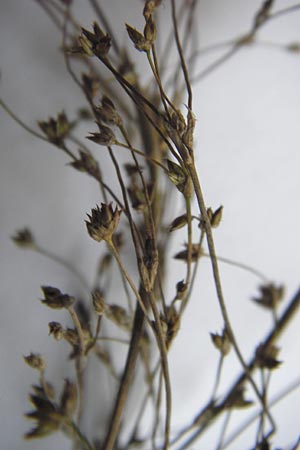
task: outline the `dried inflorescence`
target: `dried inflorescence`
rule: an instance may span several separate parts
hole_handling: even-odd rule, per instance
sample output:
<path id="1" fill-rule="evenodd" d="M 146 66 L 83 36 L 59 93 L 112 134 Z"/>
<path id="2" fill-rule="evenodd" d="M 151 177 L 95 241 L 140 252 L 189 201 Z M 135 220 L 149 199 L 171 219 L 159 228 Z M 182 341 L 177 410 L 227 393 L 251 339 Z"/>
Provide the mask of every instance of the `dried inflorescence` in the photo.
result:
<path id="1" fill-rule="evenodd" d="M 72 326 L 52 320 L 48 325 L 50 334 L 56 341 L 65 341 L 71 349 L 69 358 L 74 365 L 76 382 L 66 379 L 59 401 L 49 382 L 45 380 L 46 364 L 44 356 L 34 353 L 24 357 L 26 363 L 38 372 L 40 379 L 29 398 L 35 410 L 25 415 L 35 421 L 35 427 L 25 435 L 26 439 L 43 437 L 61 430 L 74 441 L 74 447 L 94 450 L 133 449 L 138 442 L 144 448 L 170 449 L 171 436 L 172 392 L 170 379 L 169 352 L 180 331 L 180 325 L 194 288 L 200 258 L 208 256 L 211 260 L 214 283 L 223 322 L 222 334 L 211 333 L 212 342 L 219 353 L 219 366 L 211 371 L 215 380 L 213 393 L 206 404 L 199 405 L 200 413 L 174 439 L 173 444 L 189 433 L 189 440 L 179 448 L 186 449 L 222 414 L 257 403 L 260 408 L 260 425 L 255 441 L 256 448 L 269 448 L 269 436 L 265 436 L 266 423 L 273 424 L 268 404 L 266 381 L 261 388 L 252 375 L 257 368 L 262 374 L 280 366 L 277 346 L 273 343 L 286 325 L 289 311 L 278 318 L 277 310 L 284 293 L 283 286 L 268 282 L 259 287 L 259 295 L 253 298 L 256 303 L 272 311 L 274 323 L 270 336 L 254 349 L 252 362 L 246 362 L 234 333 L 224 297 L 218 266 L 220 261 L 236 265 L 265 279 L 260 273 L 244 265 L 216 256 L 213 231 L 222 226 L 223 206 L 213 209 L 206 206 L 194 159 L 194 139 L 196 120 L 193 110 L 193 93 L 190 78 L 192 55 L 186 54 L 189 50 L 188 39 L 192 37 L 197 2 L 183 0 L 179 19 L 175 0 L 170 1 L 172 22 L 171 39 L 164 40 L 168 33 L 159 26 L 161 0 L 146 0 L 141 11 L 144 26 L 137 28 L 126 23 L 125 27 L 128 48 L 120 46 L 101 6 L 90 0 L 97 17 L 90 30 L 79 26 L 72 13 L 73 1 L 53 1 L 45 8 L 52 19 L 58 15 L 62 22 L 63 48 L 67 70 L 84 95 L 85 103 L 79 105 L 74 121 L 69 119 L 65 113 L 37 122 L 42 134 L 32 133 L 63 151 L 69 157 L 68 166 L 93 178 L 100 187 L 101 203 L 92 209 L 85 222 L 88 235 L 97 242 L 102 242 L 93 285 L 65 260 L 38 246 L 29 228 L 20 229 L 12 238 L 17 246 L 34 250 L 49 257 L 68 268 L 84 287 L 87 296 L 82 300 L 53 286 L 42 286 L 42 303 L 62 314 L 69 314 Z M 93 354 L 117 383 L 116 395 L 108 413 L 107 427 L 102 429 L 103 442 L 99 443 L 96 434 L 90 442 L 81 430 L 81 417 L 90 412 L 84 399 L 87 361 Z M 124 413 L 129 389 L 140 377 L 134 377 L 137 364 L 144 370 L 143 385 L 139 385 L 139 395 L 146 393 L 131 436 L 126 431 L 127 417 Z M 257 12 L 249 32 L 233 41 L 232 53 L 243 46 L 255 42 L 256 32 L 270 19 L 274 2 L 266 1 Z M 219 390 L 223 361 L 230 359 L 230 351 L 237 356 L 243 372 L 228 390 L 220 396 Z M 89 147 L 92 141 L 92 147 L 107 153 L 115 171 L 118 188 L 107 173 L 102 174 L 102 160 L 94 155 Z M 165 294 L 164 283 L 166 276 L 172 276 L 173 259 L 184 268 L 179 280 L 172 280 L 175 291 L 172 299 Z M 140 77 L 129 49 L 138 51 L 148 65 L 151 83 Z M 173 258 L 168 255 L 169 238 L 177 230 L 185 235 L 184 249 L 177 251 Z M 120 370 L 110 346 L 105 346 L 106 340 L 127 346 L 124 366 Z M 171 42 L 177 50 L 176 73 L 170 77 L 164 65 Z M 153 427 L 142 433 L 143 414 L 148 404 L 153 406 Z M 87 127 L 92 120 L 98 131 L 89 131 L 85 141 L 78 137 L 81 122 Z M 124 290 L 114 297 L 110 291 L 118 278 L 123 282 Z M 252 385 L 254 400 L 245 399 L 245 390 Z M 72 63 L 76 57 L 84 69 L 78 74 Z M 127 160 L 117 157 L 118 147 L 129 156 Z M 292 52 L 298 52 L 298 42 L 287 47 Z M 173 210 L 176 194 L 181 210 Z M 291 304 L 290 309 L 296 308 L 297 298 Z M 216 448 L 223 447 L 221 438 Z M 163 432 L 158 427 L 163 422 Z"/>
<path id="2" fill-rule="evenodd" d="M 87 229 L 89 234 L 91 238 L 99 242 L 103 240 L 108 241 L 112 241 L 112 236 L 116 229 L 118 225 L 121 213 L 121 210 L 118 210 L 117 206 L 113 210 L 112 203 L 108 204 L 102 203 L 100 208 L 97 204 L 96 208 L 93 208 L 90 215 L 88 214 L 89 219 L 86 223 Z"/>

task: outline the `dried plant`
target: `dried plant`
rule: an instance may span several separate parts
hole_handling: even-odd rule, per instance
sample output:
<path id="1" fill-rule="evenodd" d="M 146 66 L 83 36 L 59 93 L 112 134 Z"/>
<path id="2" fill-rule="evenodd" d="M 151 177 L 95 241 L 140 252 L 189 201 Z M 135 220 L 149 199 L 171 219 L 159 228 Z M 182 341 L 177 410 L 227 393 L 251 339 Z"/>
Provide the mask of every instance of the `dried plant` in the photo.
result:
<path id="1" fill-rule="evenodd" d="M 54 146 L 66 155 L 68 166 L 92 178 L 100 187 L 100 200 L 84 217 L 87 233 L 98 247 L 100 257 L 94 284 L 90 285 L 73 265 L 42 247 L 28 228 L 19 229 L 11 238 L 17 246 L 43 254 L 72 271 L 88 292 L 85 299 L 79 299 L 55 286 L 42 286 L 41 303 L 48 308 L 66 311 L 73 323 L 72 327 L 54 320 L 49 310 L 49 336 L 58 341 L 65 341 L 70 347 L 69 359 L 74 366 L 74 378 L 65 380 L 59 396 L 47 378 L 45 357 L 35 353 L 24 357 L 26 363 L 39 373 L 39 380 L 33 387 L 29 399 L 34 409 L 25 415 L 35 423 L 26 435 L 25 439 L 42 438 L 60 430 L 72 440 L 74 449 L 101 450 L 144 448 L 181 450 L 201 447 L 201 436 L 223 416 L 225 420 L 221 435 L 216 438 L 216 449 L 227 448 L 236 437 L 247 428 L 247 423 L 227 440 L 226 429 L 232 410 L 256 407 L 257 413 L 249 419 L 258 424 L 254 438 L 246 448 L 271 449 L 276 430 L 268 391 L 273 370 L 280 370 L 281 362 L 277 341 L 294 316 L 299 306 L 300 291 L 278 312 L 278 306 L 285 296 L 283 286 L 269 280 L 256 269 L 229 259 L 217 257 L 214 240 L 214 229 L 222 226 L 223 206 L 209 207 L 205 201 L 200 178 L 196 167 L 194 135 L 196 120 L 193 110 L 193 86 L 248 45 L 260 45 L 256 33 L 270 21 L 299 9 L 299 4 L 274 11 L 274 1 L 264 1 L 255 15 L 250 30 L 235 40 L 219 45 L 227 51 L 199 74 L 195 73 L 195 63 L 199 54 L 193 52 L 197 0 L 145 0 L 141 6 L 142 27 L 126 23 L 127 41 L 121 46 L 100 2 L 88 0 L 96 20 L 89 28 L 81 27 L 74 14 L 72 0 L 36 0 L 61 32 L 62 42 L 61 50 L 70 78 L 84 95 L 84 103 L 78 98 L 78 115 L 70 118 L 63 110 L 51 118 L 37 121 L 38 131 L 29 127 L 0 99 L 1 105 L 16 122 L 36 137 Z M 214 384 L 209 401 L 199 399 L 199 412 L 178 430 L 172 428 L 172 383 L 168 355 L 180 331 L 180 325 L 194 292 L 199 263 L 202 258 L 210 258 L 216 296 L 223 320 L 223 329 L 220 334 L 211 332 L 212 344 L 220 354 L 217 368 L 210 368 Z M 252 273 L 260 279 L 259 293 L 253 296 L 253 302 L 272 313 L 273 325 L 265 339 L 258 342 L 249 361 L 244 356 L 232 325 L 223 291 L 219 263 L 231 264 Z M 86 398 L 88 363 L 93 358 L 98 359 L 107 370 L 116 387 L 115 397 L 107 414 L 107 423 L 88 437 L 81 422 L 91 414 Z M 238 358 L 241 372 L 226 391 L 220 392 L 223 363 L 233 354 Z M 105 339 L 126 346 L 126 359 L 121 371 L 115 362 L 112 349 L 104 346 Z M 116 176 L 117 185 L 102 172 L 101 157 L 95 157 L 99 145 L 108 154 Z M 186 244 L 170 256 L 169 241 L 179 229 L 185 230 Z M 110 300 L 110 288 L 107 279 L 120 276 L 124 289 L 115 302 Z M 126 413 L 128 393 L 135 389 L 142 399 L 131 418 Z M 136 69 L 135 58 L 139 52 L 144 56 L 146 83 Z M 170 16 L 171 30 L 162 27 L 159 19 L 164 6 Z M 182 279 L 172 279 L 174 258 L 182 263 Z M 174 72 L 166 69 L 169 47 L 173 47 L 172 55 Z M 165 284 L 166 280 L 174 286 L 173 296 L 166 295 Z M 181 205 L 181 213 L 175 218 L 170 203 Z M 299 53 L 299 43 L 286 45 L 287 51 Z M 103 336 L 103 325 L 110 322 L 110 335 Z M 88 124 L 90 132 L 81 136 L 81 124 Z M 132 255 L 135 266 L 126 262 L 128 252 Z M 146 427 L 143 416 L 146 411 L 148 419 Z M 255 372 L 261 373 L 261 380 L 256 379 Z"/>

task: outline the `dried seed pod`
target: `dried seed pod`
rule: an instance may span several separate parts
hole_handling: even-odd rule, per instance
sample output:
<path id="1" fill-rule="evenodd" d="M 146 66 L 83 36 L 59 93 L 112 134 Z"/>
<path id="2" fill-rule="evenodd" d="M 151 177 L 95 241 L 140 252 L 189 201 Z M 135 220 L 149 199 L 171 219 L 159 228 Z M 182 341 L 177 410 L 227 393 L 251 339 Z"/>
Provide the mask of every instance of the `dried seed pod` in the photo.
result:
<path id="1" fill-rule="evenodd" d="M 175 299 L 178 300 L 182 300 L 186 295 L 188 287 L 188 284 L 183 281 L 185 280 L 180 280 L 176 285 L 176 295 Z"/>
<path id="2" fill-rule="evenodd" d="M 112 236 L 119 222 L 121 211 L 117 209 L 117 206 L 114 211 L 111 204 L 106 204 L 102 203 L 100 208 L 97 204 L 96 208 L 91 210 L 91 215 L 88 214 L 89 220 L 90 221 L 86 221 L 86 224 L 88 232 L 91 237 L 98 242 L 103 240 L 108 241 L 112 240 Z"/>
<path id="3" fill-rule="evenodd" d="M 30 412 L 25 414 L 26 417 L 35 421 L 37 425 L 31 430 L 25 434 L 24 438 L 29 439 L 45 437 L 54 432 L 59 431 L 63 423 L 63 417 L 56 406 L 49 398 L 47 394 L 42 386 L 33 386 L 34 393 L 29 395 L 29 399 L 31 403 L 34 407 L 34 410 Z"/>
<path id="4" fill-rule="evenodd" d="M 211 225 L 213 228 L 217 228 L 219 225 L 222 219 L 223 206 L 221 206 L 215 210 L 212 215 L 211 220 L 210 218 Z"/>
<path id="5" fill-rule="evenodd" d="M 180 110 L 176 110 L 176 112 L 173 108 L 170 113 L 170 124 L 172 128 L 178 132 L 179 136 L 183 136 L 183 135 L 187 128 L 184 116 L 183 115 Z"/>
<path id="6" fill-rule="evenodd" d="M 100 177 L 100 171 L 98 162 L 96 161 L 91 153 L 85 150 L 79 150 L 80 158 L 68 164 L 71 166 L 75 168 L 76 170 L 90 174 L 92 176 L 97 179 Z"/>
<path id="7" fill-rule="evenodd" d="M 195 116 L 191 110 L 188 110 L 187 121 L 188 119 L 188 121 L 186 129 L 183 134 L 182 138 L 184 143 L 188 148 L 188 149 L 192 149 L 193 147 L 194 136 L 194 132 L 196 121 Z"/>
<path id="8" fill-rule="evenodd" d="M 263 344 L 261 344 L 256 348 L 255 357 L 255 363 L 257 366 L 261 368 L 265 368 L 271 370 L 276 368 L 283 362 L 276 359 L 279 352 L 279 348 L 277 346 L 273 345 L 269 345 L 267 346 Z"/>
<path id="9" fill-rule="evenodd" d="M 184 215 L 179 216 L 174 219 L 169 227 L 169 232 L 171 232 L 179 229 L 185 226 L 188 222 L 187 214 L 182 214 Z"/>
<path id="10" fill-rule="evenodd" d="M 228 335 L 226 328 L 225 327 L 221 335 L 212 333 L 210 333 L 212 341 L 215 347 L 220 351 L 223 356 L 225 356 L 230 352 L 231 348 L 231 342 Z"/>
<path id="11" fill-rule="evenodd" d="M 64 331 L 62 326 L 60 323 L 56 322 L 53 321 L 48 324 L 49 330 L 49 335 L 53 335 L 53 337 L 57 340 L 61 340 L 64 336 Z"/>
<path id="12" fill-rule="evenodd" d="M 18 246 L 22 248 L 35 248 L 35 241 L 33 235 L 29 229 L 27 228 L 23 228 L 23 229 L 16 231 L 15 235 L 11 236 L 12 241 Z"/>
<path id="13" fill-rule="evenodd" d="M 147 42 L 151 45 L 155 42 L 156 38 L 156 28 L 155 23 L 153 19 L 152 15 L 149 15 L 146 21 L 146 23 L 144 29 L 144 36 Z"/>
<path id="14" fill-rule="evenodd" d="M 66 341 L 71 345 L 73 346 L 77 346 L 79 342 L 78 331 L 72 328 L 68 328 L 64 330 L 63 331 L 63 336 Z"/>
<path id="15" fill-rule="evenodd" d="M 172 306 L 167 307 L 166 312 L 167 334 L 166 332 L 166 345 L 167 349 L 169 349 L 171 345 L 179 330 L 180 324 L 180 317 L 175 308 L 174 305 L 170 305 Z"/>
<path id="16" fill-rule="evenodd" d="M 56 288 L 49 286 L 42 286 L 41 288 L 44 295 L 44 299 L 41 300 L 45 305 L 51 308 L 56 309 L 68 308 L 69 307 L 74 303 L 75 299 L 67 294 L 62 294 L 60 290 Z"/>
<path id="17" fill-rule="evenodd" d="M 148 42 L 145 36 L 136 29 L 132 27 L 128 24 L 126 24 L 127 34 L 128 32 L 129 37 L 137 50 L 143 52 L 147 52 L 149 51 L 151 46 L 149 40 Z"/>
<path id="18" fill-rule="evenodd" d="M 104 314 L 106 307 L 103 295 L 101 291 L 99 290 L 95 290 L 92 294 L 92 298 L 94 310 L 95 311 L 97 315 L 101 316 Z"/>
<path id="19" fill-rule="evenodd" d="M 65 113 L 61 111 L 56 118 L 49 118 L 48 121 L 38 121 L 38 125 L 50 142 L 58 146 L 62 145 L 64 140 L 68 135 L 72 127 L 72 125 L 69 121 Z"/>
<path id="20" fill-rule="evenodd" d="M 98 93 L 100 87 L 100 83 L 98 78 L 93 75 L 83 73 L 81 77 L 82 81 L 83 88 L 85 93 L 89 99 L 93 99 Z"/>
<path id="21" fill-rule="evenodd" d="M 295 53 L 299 53 L 300 51 L 300 42 L 292 42 L 286 46 L 286 50 L 288 50 L 290 52 Z"/>
<path id="22" fill-rule="evenodd" d="M 78 44 L 79 46 L 82 50 L 83 54 L 84 54 L 89 57 L 94 56 L 93 45 L 91 41 L 83 34 L 78 37 Z"/>
<path id="23" fill-rule="evenodd" d="M 88 56 L 94 55 L 101 59 L 106 58 L 110 48 L 111 44 L 111 37 L 107 34 L 104 33 L 96 22 L 94 22 L 93 27 L 94 34 L 86 29 L 82 27 L 81 41 L 79 37 L 79 42 L 84 50 Z"/>
<path id="24" fill-rule="evenodd" d="M 63 391 L 61 397 L 60 403 L 60 407 L 59 409 L 61 414 L 66 417 L 72 418 L 76 410 L 77 404 L 77 391 L 76 384 L 66 379 L 65 382 Z"/>
<path id="25" fill-rule="evenodd" d="M 238 386 L 227 399 L 226 401 L 225 408 L 230 409 L 241 409 L 246 408 L 252 405 L 253 403 L 252 401 L 245 399 L 244 392 L 245 394 L 245 387 L 243 386 Z"/>
<path id="26" fill-rule="evenodd" d="M 262 285 L 259 287 L 260 295 L 259 297 L 255 297 L 251 299 L 259 305 L 267 309 L 271 310 L 275 310 L 282 299 L 284 295 L 284 287 L 283 285 L 279 285 L 277 286 L 272 283 L 268 283 L 270 284 Z"/>
<path id="27" fill-rule="evenodd" d="M 90 136 L 87 136 L 87 139 L 91 140 L 91 141 L 104 146 L 109 146 L 114 145 L 117 141 L 114 133 L 109 127 L 99 124 L 98 125 L 100 132 L 90 133 Z"/>
<path id="28" fill-rule="evenodd" d="M 39 354 L 34 353 L 30 353 L 30 355 L 26 356 L 23 357 L 25 362 L 32 368 L 42 372 L 45 370 L 46 364 L 44 357 Z"/>
<path id="29" fill-rule="evenodd" d="M 191 262 L 195 262 L 202 256 L 203 252 L 202 248 L 198 245 L 200 244 L 192 244 L 191 258 Z M 185 244 L 186 249 L 175 254 L 174 257 L 175 259 L 182 260 L 186 262 L 188 261 L 188 251 L 187 244 Z"/>
<path id="30" fill-rule="evenodd" d="M 101 106 L 95 108 L 97 118 L 101 121 L 107 124 L 113 124 L 111 125 L 121 126 L 122 124 L 122 120 L 115 107 L 113 102 L 106 96 L 102 96 Z"/>
<path id="31" fill-rule="evenodd" d="M 180 192 L 184 192 L 185 187 L 187 183 L 187 178 L 188 178 L 186 173 L 182 168 L 181 166 L 177 164 L 170 160 L 167 160 L 168 169 L 168 173 L 167 174 L 170 180 L 177 188 Z"/>
<path id="32" fill-rule="evenodd" d="M 118 305 L 114 304 L 109 304 L 111 305 L 106 305 L 105 313 L 105 317 L 113 322 L 118 326 L 126 331 L 131 331 L 132 321 L 130 316 L 128 316 L 127 311 L 122 307 Z"/>
<path id="33" fill-rule="evenodd" d="M 143 14 L 146 20 L 148 20 L 149 16 L 154 12 L 155 12 L 155 9 L 160 5 L 161 1 L 162 0 L 146 0 L 145 5 L 143 10 Z"/>

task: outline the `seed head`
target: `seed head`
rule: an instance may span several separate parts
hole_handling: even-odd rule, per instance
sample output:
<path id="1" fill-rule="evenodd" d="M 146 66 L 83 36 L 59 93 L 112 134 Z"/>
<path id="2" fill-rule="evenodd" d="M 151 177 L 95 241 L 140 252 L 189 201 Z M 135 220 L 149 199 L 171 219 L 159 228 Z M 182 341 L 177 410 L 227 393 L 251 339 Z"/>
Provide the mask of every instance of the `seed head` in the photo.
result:
<path id="1" fill-rule="evenodd" d="M 119 222 L 121 211 L 116 207 L 114 211 L 111 203 L 107 204 L 101 203 L 101 209 L 97 204 L 96 208 L 91 210 L 91 215 L 88 214 L 89 219 L 86 223 L 87 229 L 89 234 L 92 238 L 98 242 L 103 240 L 108 241 L 112 240 L 112 236 Z"/>

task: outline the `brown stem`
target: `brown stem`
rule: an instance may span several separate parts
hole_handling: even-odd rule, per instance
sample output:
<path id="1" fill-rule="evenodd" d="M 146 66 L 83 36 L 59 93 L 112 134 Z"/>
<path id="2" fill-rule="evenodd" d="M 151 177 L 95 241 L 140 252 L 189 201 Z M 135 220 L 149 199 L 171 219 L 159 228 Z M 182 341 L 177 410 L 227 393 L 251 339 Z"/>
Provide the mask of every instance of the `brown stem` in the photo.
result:
<path id="1" fill-rule="evenodd" d="M 129 390 L 132 383 L 136 362 L 139 352 L 139 344 L 142 336 L 145 319 L 144 314 L 138 302 L 137 302 L 130 344 L 127 356 L 126 364 L 123 373 L 120 383 L 119 389 L 108 428 L 108 431 L 103 445 L 102 450 L 113 450 L 118 434 L 121 422 L 122 416 Z M 140 291 L 140 295 L 143 297 L 145 293 Z"/>

